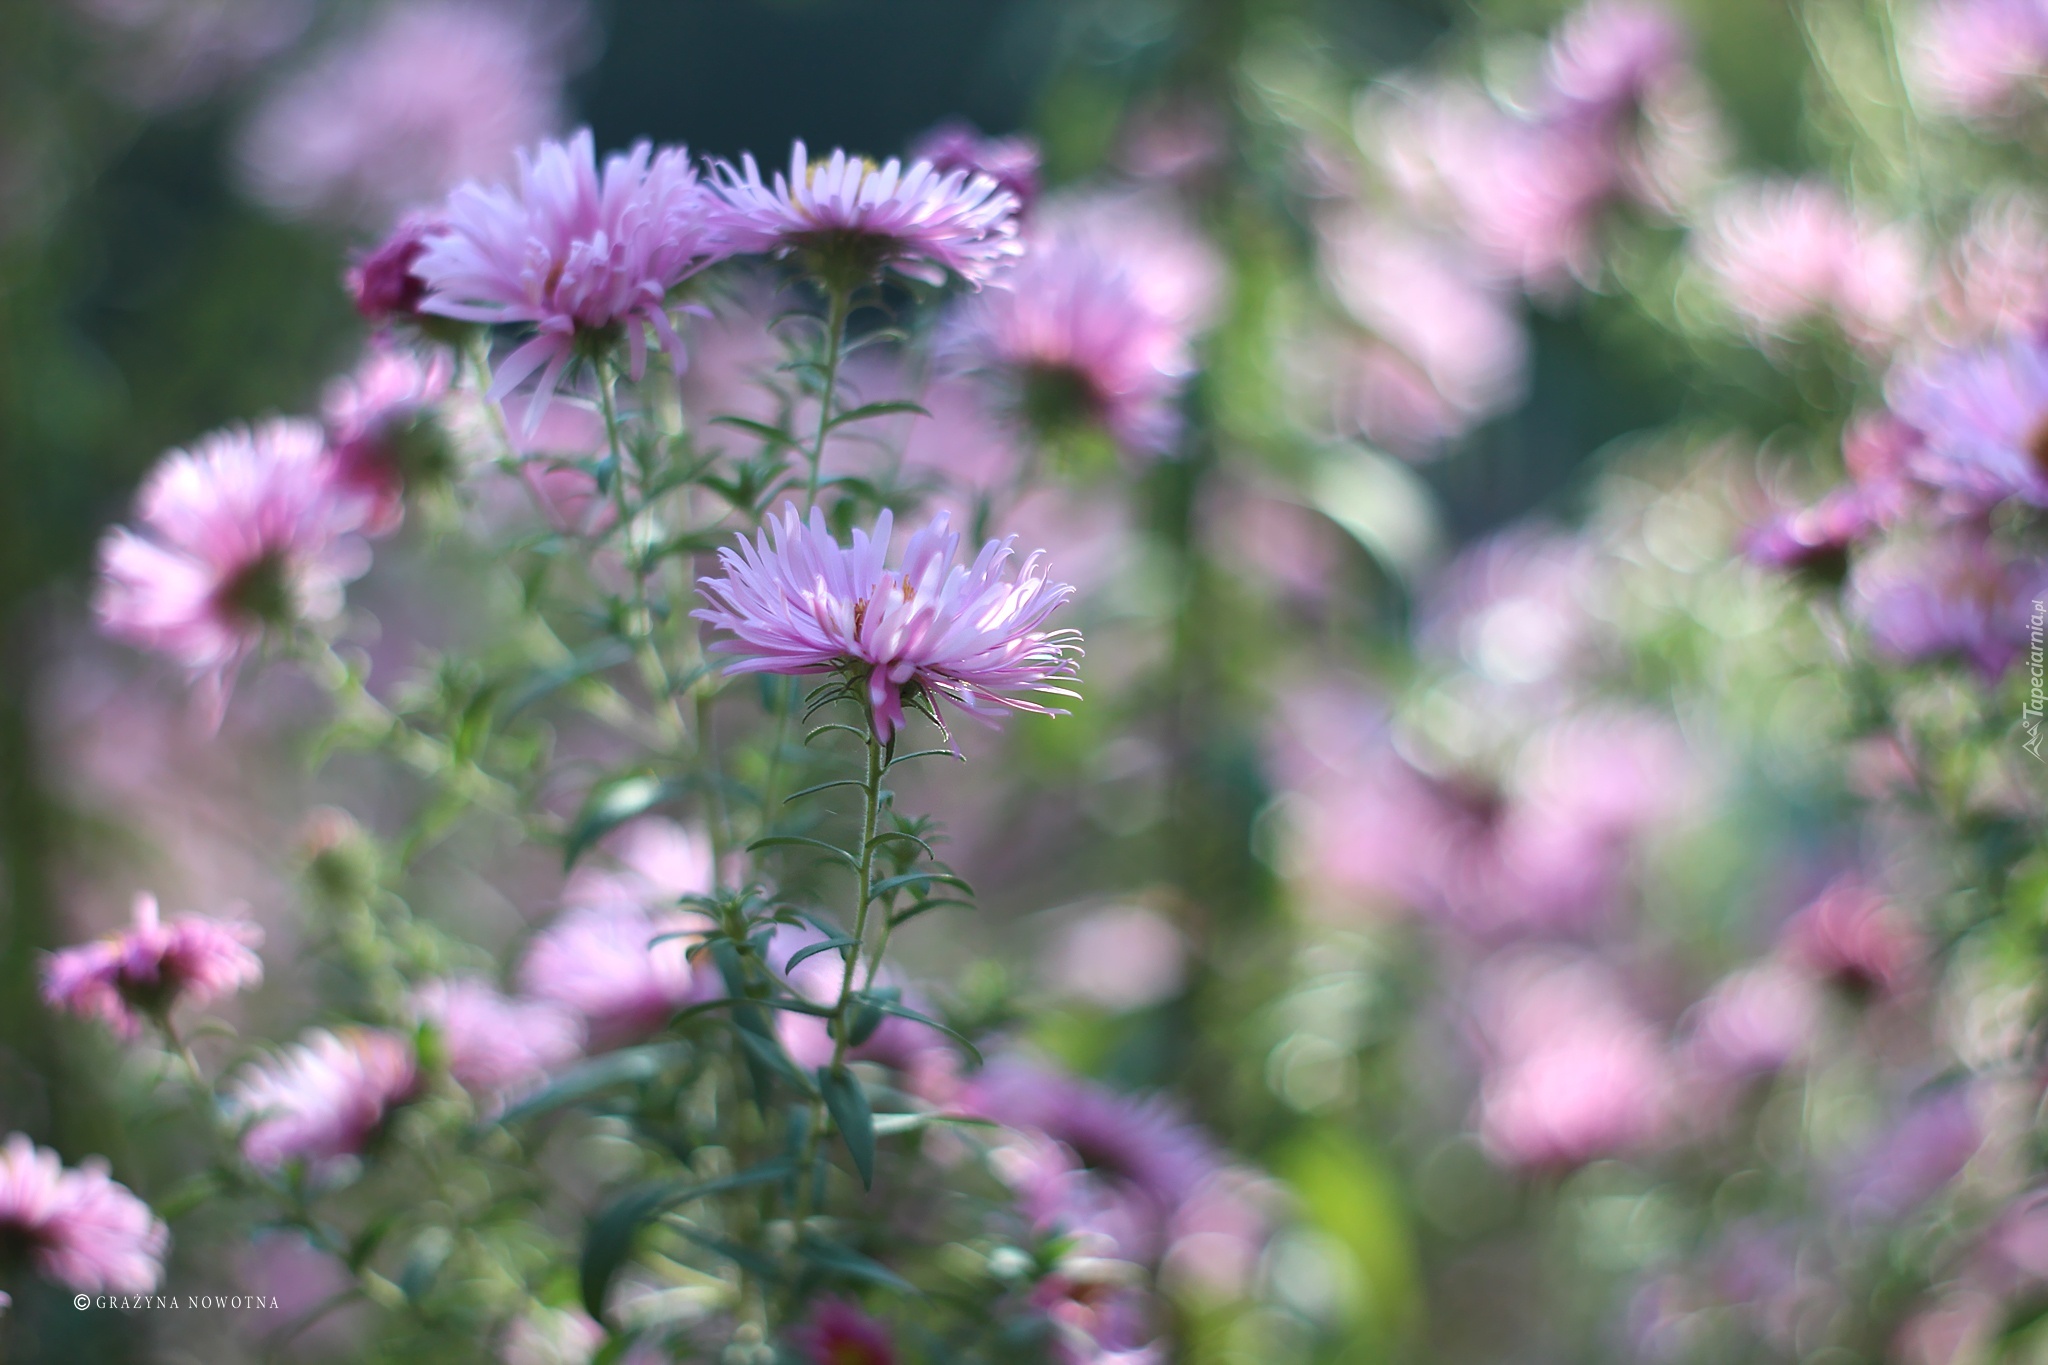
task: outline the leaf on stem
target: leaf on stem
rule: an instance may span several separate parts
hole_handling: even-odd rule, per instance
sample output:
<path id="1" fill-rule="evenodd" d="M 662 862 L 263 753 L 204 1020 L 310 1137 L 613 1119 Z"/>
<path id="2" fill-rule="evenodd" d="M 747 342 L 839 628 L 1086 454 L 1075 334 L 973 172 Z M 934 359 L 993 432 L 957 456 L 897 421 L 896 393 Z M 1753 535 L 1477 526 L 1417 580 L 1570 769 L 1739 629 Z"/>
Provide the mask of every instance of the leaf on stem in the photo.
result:
<path id="1" fill-rule="evenodd" d="M 495 1122 L 508 1125 L 542 1115 L 615 1087 L 646 1084 L 688 1051 L 672 1042 L 622 1050 L 588 1061 L 568 1070 L 540 1090 L 506 1109 Z"/>
<path id="2" fill-rule="evenodd" d="M 610 1285 L 620 1267 L 630 1257 L 640 1229 L 677 1206 L 715 1194 L 783 1179 L 791 1169 L 785 1161 L 772 1161 L 743 1172 L 710 1181 L 654 1181 L 631 1188 L 590 1219 L 580 1265 L 580 1284 L 585 1311 L 601 1322 Z"/>
<path id="3" fill-rule="evenodd" d="M 971 893 L 973 889 L 968 882 L 954 874 L 930 870 L 920 870 L 883 879 L 873 884 L 870 891 L 872 897 L 878 898 L 901 888 L 918 884 L 940 883 Z"/>
<path id="4" fill-rule="evenodd" d="M 784 967 L 785 975 L 793 971 L 799 964 L 813 956 L 828 951 L 856 946 L 857 941 L 851 937 L 839 936 L 806 947 L 791 955 Z"/>
<path id="5" fill-rule="evenodd" d="M 565 837 L 564 867 L 571 868 L 589 847 L 614 829 L 676 795 L 678 789 L 672 784 L 645 773 L 625 776 L 594 787 Z"/>
<path id="6" fill-rule="evenodd" d="M 832 417 L 826 425 L 828 431 L 850 423 L 883 416 L 907 413 L 922 416 L 930 416 L 928 410 L 914 402 L 897 400 L 869 403 L 844 411 Z"/>
<path id="7" fill-rule="evenodd" d="M 752 852 L 771 847 L 784 846 L 807 846 L 829 853 L 857 871 L 861 865 L 852 853 L 824 841 L 803 836 L 777 835 L 757 839 L 747 845 L 747 851 Z"/>
<path id="8" fill-rule="evenodd" d="M 821 1066 L 816 1071 L 820 1091 L 865 1189 L 872 1189 L 875 1146 L 872 1110 L 865 1091 L 850 1069 Z"/>

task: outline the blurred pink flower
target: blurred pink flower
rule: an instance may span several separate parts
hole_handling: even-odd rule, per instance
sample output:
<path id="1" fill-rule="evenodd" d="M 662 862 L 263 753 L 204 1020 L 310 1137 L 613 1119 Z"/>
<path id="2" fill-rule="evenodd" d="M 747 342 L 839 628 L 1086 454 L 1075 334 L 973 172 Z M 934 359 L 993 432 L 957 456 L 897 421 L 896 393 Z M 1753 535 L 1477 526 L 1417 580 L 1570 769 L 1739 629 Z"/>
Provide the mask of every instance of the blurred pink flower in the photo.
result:
<path id="1" fill-rule="evenodd" d="M 519 155 L 518 190 L 467 183 L 453 192 L 444 211 L 447 232 L 431 236 L 415 268 L 431 291 L 421 310 L 471 323 L 536 325 L 537 334 L 498 364 L 489 397 L 496 402 L 536 371 L 542 372 L 534 402 L 546 406 L 574 354 L 578 336 L 622 326 L 634 378 L 644 370 L 650 328 L 680 374 L 686 357 L 668 310 L 667 293 L 694 272 L 728 252 L 711 225 L 711 198 L 700 184 L 685 150 L 638 144 L 628 153 L 607 156 L 600 176 L 591 132 L 583 128 L 565 143 L 549 141 Z"/>
<path id="2" fill-rule="evenodd" d="M 1860 996 L 1896 995 L 1913 981 L 1925 949 L 1919 930 L 1882 895 L 1852 873 L 1837 878 L 1785 925 L 1780 939 L 1784 955 L 1818 977 Z"/>
<path id="3" fill-rule="evenodd" d="M 244 1069 L 228 1087 L 225 1104 L 228 1115 L 245 1124 L 241 1140 L 242 1153 L 252 1165 L 269 1172 L 299 1160 L 319 1174 L 363 1150 L 393 1107 L 412 1096 L 419 1080 L 410 1043 L 392 1033 L 351 1026 L 337 1031 L 310 1029 L 298 1043 Z"/>
<path id="4" fill-rule="evenodd" d="M 1330 218 L 1321 228 L 1321 263 L 1339 298 L 1358 323 L 1413 364 L 1445 413 L 1433 421 L 1411 396 L 1382 382 L 1360 385 L 1355 408 L 1366 434 L 1375 441 L 1407 447 L 1409 454 L 1460 434 L 1519 402 L 1527 379 L 1527 340 L 1516 310 L 1443 243 L 1356 213 Z"/>
<path id="5" fill-rule="evenodd" d="M 990 540 L 970 567 L 954 563 L 960 540 L 942 511 L 907 543 L 900 570 L 883 568 L 894 519 L 884 509 L 871 534 L 855 529 L 851 549 L 839 546 L 816 508 L 805 525 L 792 504 L 753 541 L 720 551 L 721 578 L 699 580 L 707 606 L 692 614 L 730 637 L 713 644 L 714 651 L 744 656 L 727 673 L 766 672 L 801 674 L 865 668 L 866 694 L 878 735 L 889 739 L 904 722 L 904 689 L 918 686 L 935 705 L 941 696 L 976 716 L 992 716 L 1001 707 L 1054 715 L 1053 710 L 1017 692 L 1073 697 L 1063 683 L 1075 677 L 1076 631 L 1044 629 L 1045 618 L 1072 596 L 1072 587 L 1048 580 L 1038 553 L 1025 560 L 1013 582 L 1003 574 L 1012 553 L 1010 540 Z"/>
<path id="6" fill-rule="evenodd" d="M 164 1018 L 180 1002 L 199 1007 L 261 983 L 263 962 L 252 949 L 263 940 L 262 928 L 253 924 L 184 914 L 162 924 L 155 896 L 141 892 L 135 898 L 133 928 L 115 936 L 57 952 L 44 963 L 42 990 L 46 1003 L 84 1017 L 98 1017 L 126 1040 L 139 1037 L 148 1018 Z"/>
<path id="7" fill-rule="evenodd" d="M 1950 246 L 1939 283 L 1939 314 L 1933 325 L 1945 340 L 1970 344 L 2012 335 L 2035 333 L 2048 323 L 2048 210 L 2034 195 L 1992 193 L 1981 196 L 1964 230 Z"/>
<path id="8" fill-rule="evenodd" d="M 948 1104 L 959 1086 L 960 1056 L 952 1044 L 939 1030 L 899 1016 L 885 1016 L 866 1040 L 847 1049 L 847 1058 L 875 1063 L 895 1073 L 894 1082 L 904 1092 L 934 1104 Z M 797 994 L 817 1005 L 836 1004 L 844 979 L 844 958 L 837 952 L 812 954 L 791 970 L 787 964 L 794 954 L 826 939 L 816 928 L 777 927 L 764 953 L 771 969 L 784 975 Z M 827 1020 L 813 1015 L 784 1010 L 776 1015 L 775 1027 L 785 1052 L 806 1071 L 831 1063 L 838 1049 Z M 876 980 L 882 988 L 901 987 L 896 974 L 884 968 Z M 930 1006 L 913 993 L 903 1001 L 908 1007 L 929 1014 Z"/>
<path id="9" fill-rule="evenodd" d="M 508 998 L 480 978 L 457 977 L 428 981 L 415 991 L 410 1005 L 415 1018 L 435 1026 L 449 1071 L 458 1083 L 481 1097 L 508 1098 L 535 1084 L 581 1051 L 584 1030 L 581 1018 L 550 1002 Z"/>
<path id="10" fill-rule="evenodd" d="M 965 122 L 954 120 L 938 125 L 920 137 L 908 151 L 911 162 L 928 162 L 942 175 L 958 170 L 988 177 L 1017 200 L 1020 211 L 1028 209 L 1039 195 L 1041 156 L 1036 140 L 1026 135 L 987 137 Z"/>
<path id="11" fill-rule="evenodd" d="M 895 1365 L 899 1358 L 887 1326 L 844 1299 L 827 1298 L 816 1303 L 805 1322 L 789 1334 L 792 1343 L 810 1365 Z"/>
<path id="12" fill-rule="evenodd" d="M 1442 574 L 1423 601 L 1416 631 L 1419 646 L 1440 661 L 1468 666 L 1496 685 L 1549 688 L 1557 679 L 1579 675 L 1591 665 L 1599 634 L 1594 612 L 1603 599 L 1602 558 L 1594 543 L 1554 527 L 1525 523 L 1494 535 L 1464 551 Z"/>
<path id="13" fill-rule="evenodd" d="M 1689 54 L 1689 36 L 1677 16 L 1660 4 L 1636 0 L 1589 0 L 1565 19 L 1553 33 L 1546 51 L 1544 75 L 1545 113 L 1549 117 L 1605 123 L 1633 115 L 1650 91 L 1684 67 Z"/>
<path id="14" fill-rule="evenodd" d="M 105 1161 L 94 1157 L 67 1171 L 57 1153 L 37 1146 L 26 1136 L 16 1131 L 0 1147 L 0 1239 L 25 1256 L 38 1273 L 73 1290 L 135 1295 L 153 1292 L 162 1277 L 162 1260 L 169 1243 L 169 1230 L 140 1198 L 110 1178 Z"/>
<path id="15" fill-rule="evenodd" d="M 1920 536 L 1894 539 L 1858 560 L 1850 579 L 1847 609 L 1867 630 L 1879 654 L 1906 663 L 1951 657 L 1967 661 L 1987 682 L 1999 679 L 2027 647 L 2031 604 L 2048 580 L 2048 567 L 2036 560 L 2020 559 L 1994 543 L 1981 526 L 1962 522 Z"/>
<path id="16" fill-rule="evenodd" d="M 1910 40 L 1902 45 L 1917 92 L 1932 105 L 1967 118 L 1988 122 L 2014 113 L 2028 94 L 2038 95 L 2048 79 L 2048 5 L 2039 0 L 1932 0 L 1920 9 Z"/>
<path id="17" fill-rule="evenodd" d="M 701 973 L 688 958 L 689 950 L 712 923 L 702 914 L 613 903 L 571 905 L 530 943 L 519 970 L 519 985 L 528 994 L 580 1013 L 588 1025 L 592 1050 L 603 1050 L 640 1040 L 661 1029 L 677 1011 L 706 997 L 717 988 L 708 966 Z"/>
<path id="18" fill-rule="evenodd" d="M 1974 350 L 1944 354 L 1930 363 L 1895 372 L 1888 392 L 1893 413 L 1922 438 L 1908 459 L 1913 475 L 1940 491 L 1955 511 L 1980 512 L 2010 497 L 2038 506 L 2048 506 L 2048 339 L 2019 334 Z"/>
<path id="19" fill-rule="evenodd" d="M 342 606 L 343 585 L 365 572 L 371 556 L 358 532 L 368 513 L 367 501 L 337 484 L 321 430 L 311 422 L 274 419 L 252 429 L 234 427 L 206 436 L 192 451 L 172 451 L 150 472 L 136 499 L 141 533 L 118 527 L 103 539 L 99 553 L 101 581 L 93 603 L 103 629 L 119 639 L 169 655 L 195 678 L 210 716 L 217 722 L 234 675 L 270 627 L 332 617 Z"/>
<path id="20" fill-rule="evenodd" d="M 417 272 L 418 261 L 425 252 L 429 238 L 445 230 L 445 224 L 430 215 L 416 214 L 406 216 L 376 248 L 352 263 L 343 279 L 360 316 L 379 326 L 398 320 L 416 318 L 427 291 L 427 283 Z"/>
<path id="21" fill-rule="evenodd" d="M 1044 973 L 1054 990 L 1116 1013 L 1152 1007 L 1178 994 L 1185 979 L 1189 944 L 1170 918 L 1144 904 L 1114 904 L 1091 911 L 1066 927 L 1048 954 Z"/>
<path id="22" fill-rule="evenodd" d="M 619 827 L 601 842 L 602 857 L 582 861 L 570 876 L 561 895 L 564 905 L 605 909 L 634 910 L 670 910 L 683 900 L 712 892 L 716 879 L 709 836 L 660 817 L 644 816 Z"/>
<path id="23" fill-rule="evenodd" d="M 1092 1253 L 1143 1263 L 1156 1263 L 1174 1245 L 1182 1230 L 1179 1221 L 1214 1178 L 1226 1169 L 1211 1142 L 1162 1100 L 1128 1096 L 1014 1057 L 998 1059 L 973 1077 L 955 1104 L 957 1110 L 1013 1129 L 1021 1138 L 997 1167 L 1019 1196 L 1023 1212 L 1044 1230 L 1060 1229 L 1087 1238 Z M 1266 1230 L 1260 1223 L 1256 1238 L 1262 1245 Z"/>
<path id="24" fill-rule="evenodd" d="M 1707 1079 L 1738 1082 L 1776 1071 L 1798 1059 L 1812 1042 L 1821 1018 L 1822 1000 L 1813 978 L 1782 963 L 1767 961 L 1724 977 L 1692 1011 L 1686 1057 Z"/>
<path id="25" fill-rule="evenodd" d="M 369 535 L 385 535 L 396 529 L 403 516 L 407 482 L 431 471 L 421 467 L 432 460 L 418 450 L 424 435 L 419 428 L 430 407 L 447 393 L 452 377 L 452 361 L 446 352 L 436 349 L 424 354 L 396 346 L 374 343 L 352 374 L 336 380 L 328 387 L 322 407 L 336 485 L 367 498 L 371 509 L 362 530 Z"/>
<path id="26" fill-rule="evenodd" d="M 735 251 L 782 254 L 805 249 L 865 276 L 886 267 L 914 279 L 938 285 L 949 271 L 975 286 L 1023 251 L 1017 239 L 1018 198 L 991 177 L 962 168 L 943 172 L 928 162 L 890 160 L 880 166 L 836 149 L 828 160 L 811 162 L 802 140 L 793 146 L 789 171 L 766 182 L 750 153 L 737 168 L 725 160 L 713 163 L 713 189 L 721 206 L 716 221 Z"/>
<path id="27" fill-rule="evenodd" d="M 1921 436 L 1886 412 L 1853 421 L 1844 436 L 1843 453 L 1851 481 L 1830 491 L 1813 505 L 1781 513 L 1745 534 L 1743 552 L 1753 562 L 1767 568 L 1809 570 L 1837 579 L 1847 572 L 1849 550 L 1901 519 L 1915 496 L 1905 472 Z"/>
<path id="28" fill-rule="evenodd" d="M 1920 289 L 1920 259 L 1916 241 L 1905 228 L 1881 223 L 1845 202 L 1831 186 L 1813 180 L 1753 183 L 1724 193 L 1693 242 L 1698 259 L 1748 334 L 1761 345 L 1782 341 L 1813 319 L 1832 319 L 1857 345 L 1878 350 L 1895 339 L 1910 320 Z"/>
<path id="29" fill-rule="evenodd" d="M 1105 251 L 1100 234 L 1065 230 L 1057 216 L 1030 232 L 1026 257 L 992 286 L 963 303 L 951 320 L 945 346 L 950 366 L 984 375 L 999 391 L 998 405 L 1032 433 L 1052 438 L 1076 426 L 1099 425 L 1127 455 L 1166 454 L 1179 432 L 1178 395 L 1195 365 L 1183 324 L 1154 306 L 1159 289 L 1147 287 L 1140 275 L 1156 266 L 1125 250 Z"/>
<path id="30" fill-rule="evenodd" d="M 332 43 L 313 64 L 285 81 L 258 106 L 238 141 L 242 177 L 255 198 L 290 217 L 328 217 L 380 227 L 397 210 L 434 201 L 462 180 L 499 177 L 511 169 L 514 150 L 554 131 L 560 119 L 564 14 L 558 9 L 549 25 L 540 8 L 473 0 L 403 0 L 380 7 L 362 27 Z"/>
<path id="31" fill-rule="evenodd" d="M 276 1318 L 294 1324 L 320 1311 L 320 1316 L 293 1336 L 294 1349 L 316 1360 L 359 1358 L 371 1310 L 366 1301 L 330 1308 L 338 1298 L 358 1289 L 358 1281 L 341 1259 L 316 1247 L 305 1234 L 295 1230 L 275 1229 L 256 1233 L 234 1259 L 237 1287 L 277 1301 Z M 269 1334 L 260 1319 L 244 1326 L 254 1338 Z"/>
<path id="32" fill-rule="evenodd" d="M 1524 1170 L 1563 1171 L 1596 1159 L 1628 1154 L 1656 1141 L 1669 1126 L 1675 1094 L 1661 1036 L 1629 1006 L 1607 970 L 1587 960 L 1537 957 L 1493 963 L 1474 984 L 1474 996 L 1488 1058 L 1477 1112 L 1481 1140 L 1490 1156 L 1505 1165 Z"/>

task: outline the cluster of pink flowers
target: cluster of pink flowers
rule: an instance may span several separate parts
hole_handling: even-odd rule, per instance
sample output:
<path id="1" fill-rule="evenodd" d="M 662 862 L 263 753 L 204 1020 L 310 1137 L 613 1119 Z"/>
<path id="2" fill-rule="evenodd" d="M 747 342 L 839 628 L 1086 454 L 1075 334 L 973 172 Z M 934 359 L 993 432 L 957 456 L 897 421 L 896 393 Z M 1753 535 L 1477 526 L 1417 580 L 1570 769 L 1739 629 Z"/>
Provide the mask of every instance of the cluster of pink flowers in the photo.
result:
<path id="1" fill-rule="evenodd" d="M 262 941 L 262 930 L 254 924 L 183 915 L 161 922 L 156 897 L 143 892 L 135 898 L 132 928 L 123 933 L 53 954 L 44 967 L 43 996 L 51 1006 L 105 1022 L 123 1039 L 139 1038 L 147 1021 L 166 1019 L 173 1007 L 181 1003 L 199 1007 L 259 984 L 263 976 L 262 961 L 252 948 Z"/>
<path id="2" fill-rule="evenodd" d="M 1911 72 L 1920 94 L 1938 107 L 1980 122 L 1999 122 L 2023 110 L 2030 97 L 2038 100 L 2048 82 L 2048 7 L 2039 0 L 1935 0 L 1921 9 L 1913 39 L 1904 49 L 1914 59 Z"/>
<path id="3" fill-rule="evenodd" d="M 104 1162 L 91 1158 L 78 1168 L 65 1169 L 57 1153 L 36 1146 L 26 1135 L 13 1133 L 0 1148 L 0 1238 L 26 1254 L 37 1273 L 77 1291 L 141 1294 L 153 1291 L 162 1276 L 162 1260 L 169 1243 L 169 1231 L 143 1201 L 110 1177 Z"/>
<path id="4" fill-rule="evenodd" d="M 1047 617 L 1072 596 L 1072 587 L 1049 579 L 1038 554 L 1027 559 L 1012 581 L 1004 571 L 1012 552 L 1009 540 L 989 541 L 969 566 L 954 562 L 960 541 L 943 512 L 908 540 L 899 569 L 885 568 L 894 519 L 885 509 L 871 533 L 855 529 L 850 548 L 839 545 L 816 508 L 804 522 L 792 505 L 753 541 L 719 551 L 724 577 L 701 580 L 707 606 L 693 613 L 725 636 L 713 648 L 742 656 L 728 671 L 800 674 L 858 669 L 878 735 L 886 741 L 904 724 L 906 694 L 914 688 L 934 703 L 942 697 L 970 714 L 988 717 L 1003 708 L 1050 713 L 1049 708 L 1024 694 L 1074 696 L 1064 684 L 1075 677 L 1076 632 L 1045 628 Z"/>

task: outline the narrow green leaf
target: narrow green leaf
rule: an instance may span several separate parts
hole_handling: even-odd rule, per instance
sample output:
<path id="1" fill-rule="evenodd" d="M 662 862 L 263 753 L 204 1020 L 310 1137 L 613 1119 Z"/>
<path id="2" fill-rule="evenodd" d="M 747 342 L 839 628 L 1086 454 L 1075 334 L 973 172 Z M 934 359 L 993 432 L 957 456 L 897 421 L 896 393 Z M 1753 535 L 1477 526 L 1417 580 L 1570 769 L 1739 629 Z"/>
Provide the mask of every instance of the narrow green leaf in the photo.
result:
<path id="1" fill-rule="evenodd" d="M 962 763 L 966 762 L 963 755 L 953 748 L 938 747 L 916 751 L 898 756 L 892 759 L 888 766 L 890 768 L 920 758 L 939 756 L 954 758 Z"/>
<path id="2" fill-rule="evenodd" d="M 511 692 L 504 702 L 503 720 L 509 722 L 526 709 L 569 684 L 629 661 L 633 653 L 632 648 L 623 641 L 607 638 L 578 651 L 569 659 L 536 672 Z"/>
<path id="3" fill-rule="evenodd" d="M 813 956 L 828 951 L 855 946 L 856 942 L 853 938 L 841 936 L 810 945 L 792 954 L 784 968 L 785 975 L 793 971 L 799 964 Z"/>
<path id="4" fill-rule="evenodd" d="M 639 1232 L 649 1221 L 684 1203 L 726 1191 L 780 1180 L 790 1172 L 787 1162 L 775 1161 L 726 1177 L 702 1182 L 680 1181 L 649 1182 L 629 1189 L 589 1221 L 580 1266 L 580 1281 L 584 1307 L 594 1319 L 601 1321 L 611 1280 L 630 1255 Z"/>
<path id="5" fill-rule="evenodd" d="M 813 1265 L 836 1275 L 882 1285 L 906 1294 L 919 1294 L 915 1286 L 878 1262 L 838 1243 L 811 1234 L 797 1244 L 798 1254 Z"/>
<path id="6" fill-rule="evenodd" d="M 916 844 L 927 856 L 936 857 L 935 853 L 931 846 L 922 838 L 907 831 L 898 830 L 879 833 L 870 840 L 868 846 L 872 850 L 891 840 L 903 840 Z"/>
<path id="7" fill-rule="evenodd" d="M 506 1109 L 495 1122 L 508 1125 L 530 1119 L 577 1102 L 614 1087 L 643 1084 L 655 1078 L 688 1050 L 672 1042 L 618 1051 L 587 1061 L 563 1073 L 547 1086 Z"/>
<path id="8" fill-rule="evenodd" d="M 898 927 L 930 910 L 951 906 L 969 908 L 975 908 L 974 902 L 957 898 L 930 898 L 918 902 L 890 916 L 891 928 Z"/>
<path id="9" fill-rule="evenodd" d="M 675 794 L 674 787 L 651 775 L 636 774 L 601 784 L 593 789 L 565 837 L 564 865 L 571 868 L 590 846 L 617 827 L 655 807 Z"/>
<path id="10" fill-rule="evenodd" d="M 872 1189 L 875 1148 L 872 1110 L 866 1094 L 858 1079 L 850 1070 L 843 1067 L 837 1070 L 822 1066 L 816 1070 L 819 1088 L 865 1189 Z"/>
<path id="11" fill-rule="evenodd" d="M 844 787 L 865 788 L 865 782 L 861 779 L 840 779 L 819 784 L 803 789 L 783 799 L 785 805 L 802 798 L 835 788 Z"/>
<path id="12" fill-rule="evenodd" d="M 856 870 L 860 867 L 858 860 L 851 853 L 821 840 L 800 836 L 768 836 L 753 841 L 747 847 L 747 851 L 751 852 L 770 847 L 791 846 L 805 846 L 814 848 L 830 854 Z"/>
<path id="13" fill-rule="evenodd" d="M 837 414 L 827 424 L 827 430 L 833 430 L 844 425 L 881 416 L 907 413 L 929 417 L 929 411 L 915 402 L 897 400 L 869 403 Z"/>
<path id="14" fill-rule="evenodd" d="M 773 446 L 795 450 L 803 450 L 802 443 L 784 431 L 761 422 L 737 416 L 724 415 L 711 418 L 713 424 L 731 427 L 757 437 Z"/>
<path id="15" fill-rule="evenodd" d="M 972 893 L 972 886 L 963 879 L 953 874 L 926 870 L 922 870 L 882 879 L 871 886 L 871 895 L 877 898 L 904 887 L 924 883 L 941 883 Z"/>
<path id="16" fill-rule="evenodd" d="M 862 999 L 870 1002 L 882 1012 L 922 1024 L 949 1036 L 965 1046 L 978 1064 L 983 1061 L 982 1055 L 972 1041 L 956 1030 L 903 1005 L 898 1000 L 883 998 L 881 993 L 863 994 Z"/>
<path id="17" fill-rule="evenodd" d="M 815 737 L 835 730 L 849 733 L 864 741 L 868 738 L 865 732 L 853 726 L 843 723 L 833 722 L 812 728 L 805 736 L 804 745 L 808 746 Z"/>

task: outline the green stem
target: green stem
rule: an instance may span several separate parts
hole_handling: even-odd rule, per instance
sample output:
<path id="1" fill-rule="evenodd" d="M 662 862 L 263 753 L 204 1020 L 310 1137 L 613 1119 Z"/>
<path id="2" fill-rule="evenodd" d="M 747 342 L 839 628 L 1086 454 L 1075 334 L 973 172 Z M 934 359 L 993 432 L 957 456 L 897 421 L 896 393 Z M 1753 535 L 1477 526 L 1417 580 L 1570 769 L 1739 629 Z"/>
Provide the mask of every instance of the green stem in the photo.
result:
<path id="1" fill-rule="evenodd" d="M 626 483 L 626 463 L 621 443 L 615 391 L 617 372 L 612 363 L 598 361 L 600 399 L 611 465 L 611 485 L 632 593 L 627 631 L 645 687 L 657 698 L 660 715 L 671 728 L 671 741 L 679 746 L 690 732 L 675 690 L 673 677 L 654 638 L 652 610 L 647 589 L 647 567 L 644 547 L 635 544 L 635 527 L 638 516 L 629 499 Z"/>
<path id="2" fill-rule="evenodd" d="M 867 732 L 867 773 L 863 791 L 863 828 L 858 870 L 858 898 L 851 948 L 845 953 L 841 987 L 832 1022 L 836 1040 L 831 1070 L 836 1072 L 842 1068 L 850 1031 L 846 1014 L 853 994 L 853 984 L 865 944 L 868 915 L 873 898 L 874 838 L 879 820 L 882 781 L 893 740 L 886 747 L 876 734 L 873 715 L 869 710 Z M 873 980 L 872 968 L 868 980 Z"/>
<path id="3" fill-rule="evenodd" d="M 827 325 L 827 346 L 817 428 L 809 458 L 806 509 L 815 506 L 820 489 L 823 450 L 830 428 L 839 371 L 843 354 L 846 325 L 851 309 L 852 287 L 842 283 L 831 284 Z"/>

